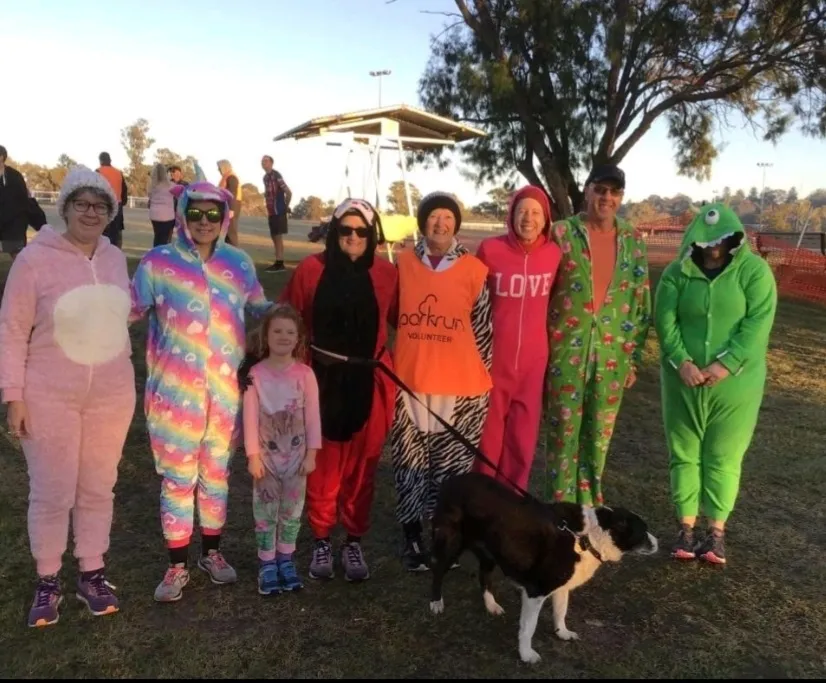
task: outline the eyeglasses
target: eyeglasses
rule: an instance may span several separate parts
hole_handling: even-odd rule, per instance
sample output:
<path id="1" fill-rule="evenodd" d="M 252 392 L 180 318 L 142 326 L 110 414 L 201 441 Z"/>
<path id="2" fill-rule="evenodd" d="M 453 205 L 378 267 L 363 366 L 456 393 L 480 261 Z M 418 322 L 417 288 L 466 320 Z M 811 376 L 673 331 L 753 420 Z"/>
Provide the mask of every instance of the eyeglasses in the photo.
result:
<path id="1" fill-rule="evenodd" d="M 339 225 L 337 231 L 340 237 L 346 237 L 350 236 L 354 234 L 363 239 L 369 237 L 369 228 L 365 227 L 361 227 L 355 228 L 347 226 Z"/>
<path id="2" fill-rule="evenodd" d="M 192 222 L 196 223 L 200 222 L 203 216 L 205 215 L 209 223 L 219 223 L 222 219 L 222 212 L 216 208 L 205 210 L 194 208 L 188 208 L 186 211 L 186 216 L 187 222 Z"/>
<path id="3" fill-rule="evenodd" d="M 103 215 L 107 214 L 109 210 L 109 206 L 107 203 L 103 202 L 92 203 L 86 200 L 73 200 L 72 205 L 75 210 L 80 213 L 86 213 L 91 206 L 97 215 Z"/>
<path id="4" fill-rule="evenodd" d="M 595 194 L 602 196 L 606 194 L 609 194 L 614 197 L 620 197 L 623 193 L 623 189 L 614 187 L 609 187 L 602 185 L 594 185 L 592 188 Z"/>

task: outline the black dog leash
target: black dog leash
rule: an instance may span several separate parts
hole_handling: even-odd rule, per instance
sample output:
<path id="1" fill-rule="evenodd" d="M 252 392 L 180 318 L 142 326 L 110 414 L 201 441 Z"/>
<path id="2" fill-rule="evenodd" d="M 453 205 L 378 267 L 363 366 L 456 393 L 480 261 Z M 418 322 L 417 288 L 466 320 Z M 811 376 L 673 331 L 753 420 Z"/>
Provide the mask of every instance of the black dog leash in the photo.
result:
<path id="1" fill-rule="evenodd" d="M 339 362 L 370 366 L 381 370 L 402 390 L 421 405 L 432 416 L 456 439 L 477 458 L 496 471 L 497 467 L 479 448 L 470 442 L 467 438 L 419 399 L 411 389 L 392 371 L 380 360 L 347 356 L 326 350 L 312 344 L 309 346 L 315 351 Z M 506 481 L 525 498 L 536 500 L 530 493 L 508 478 L 503 476 Z"/>
<path id="2" fill-rule="evenodd" d="M 425 408 L 428 413 L 432 416 L 471 453 L 494 470 L 499 470 L 482 451 L 468 440 L 465 436 L 432 410 L 416 396 L 414 392 L 392 371 L 379 359 L 370 359 L 347 356 L 329 351 L 310 343 L 311 349 L 335 361 L 357 365 L 364 365 L 380 369 L 403 391 Z M 578 534 L 572 530 L 564 523 L 556 526 L 561 530 L 570 532 L 580 544 L 583 550 L 591 553 L 599 562 L 603 561 L 601 555 L 591 543 L 587 535 Z M 527 491 L 504 475 L 504 479 L 525 498 L 538 502 L 536 498 Z"/>

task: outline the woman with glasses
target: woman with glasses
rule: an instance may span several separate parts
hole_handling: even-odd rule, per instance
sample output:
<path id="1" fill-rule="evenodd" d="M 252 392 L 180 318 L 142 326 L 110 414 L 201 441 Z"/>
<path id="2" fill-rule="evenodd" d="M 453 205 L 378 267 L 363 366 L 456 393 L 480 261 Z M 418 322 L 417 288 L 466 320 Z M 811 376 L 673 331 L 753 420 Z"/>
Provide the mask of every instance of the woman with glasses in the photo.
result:
<path id="1" fill-rule="evenodd" d="M 196 500 L 201 531 L 201 553 L 197 564 L 217 585 L 236 581 L 236 573 L 220 552 L 221 533 L 226 519 L 230 455 L 236 438 L 240 435 L 240 395 L 237 372 L 245 353 L 245 315 L 262 316 L 272 305 L 263 292 L 253 262 L 246 253 L 226 243 L 232 197 L 228 192 L 204 181 L 185 186 L 176 185 L 171 191 L 178 200 L 176 227 L 170 244 L 153 248 L 142 258 L 132 281 L 133 320 L 149 315 L 149 329 L 146 351 L 147 377 L 143 404 L 157 473 L 163 477 L 160 506 L 162 529 L 169 555 L 169 566 L 155 593 L 155 600 L 165 602 L 178 601 L 189 579 L 188 560 Z"/>
<path id="2" fill-rule="evenodd" d="M 118 210 L 118 202 L 107 180 L 84 166 L 72 167 L 60 190 L 56 206 L 67 227 L 63 233 L 46 224 L 16 258 L 9 273 L 0 310 L 0 380 L 10 433 L 20 440 L 27 464 L 30 484 L 28 518 L 30 545 L 39 577 L 27 624 L 34 628 L 57 623 L 63 597 L 59 574 L 67 545 L 70 511 L 72 516 L 74 555 L 79 565 L 75 596 L 96 616 L 118 612 L 120 604 L 105 576 L 103 555 L 108 551 L 113 509 L 113 490 L 126 436 L 135 408 L 136 393 L 128 325 L 130 306 L 128 271 L 124 254 L 101 235 Z"/>
<path id="3" fill-rule="evenodd" d="M 376 470 L 393 417 L 395 386 L 382 371 L 360 364 L 336 363 L 322 353 L 314 352 L 311 361 L 319 386 L 322 438 L 322 447 L 316 458 L 316 469 L 308 476 L 306 498 L 309 524 L 316 540 L 309 572 L 311 578 L 328 579 L 334 576 L 331 532 L 340 520 L 348 536 L 341 547 L 341 564 L 347 581 L 362 581 L 370 576 L 361 545 L 362 536 L 369 530 Z M 384 240 L 379 215 L 367 201 L 349 198 L 335 209 L 327 235 L 325 252 L 306 257 L 298 266 L 282 295 L 302 316 L 310 344 L 334 353 L 359 358 L 376 358 L 392 369 L 390 354 L 387 349 L 388 323 L 393 324 L 397 282 L 396 270 L 389 262 L 375 257 L 376 249 Z"/>

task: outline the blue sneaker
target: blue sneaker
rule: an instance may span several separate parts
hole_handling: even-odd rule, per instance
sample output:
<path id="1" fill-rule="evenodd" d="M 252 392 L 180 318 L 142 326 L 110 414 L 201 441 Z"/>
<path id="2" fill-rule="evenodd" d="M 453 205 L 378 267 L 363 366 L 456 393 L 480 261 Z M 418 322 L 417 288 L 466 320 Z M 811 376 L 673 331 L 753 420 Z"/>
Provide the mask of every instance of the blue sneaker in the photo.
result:
<path id="1" fill-rule="evenodd" d="M 258 592 L 262 595 L 269 595 L 278 594 L 282 591 L 279 579 L 279 574 L 277 564 L 273 561 L 261 562 L 258 575 Z"/>
<path id="2" fill-rule="evenodd" d="M 285 591 L 296 591 L 303 589 L 303 584 L 298 575 L 296 567 L 292 560 L 283 560 L 278 563 L 278 570 L 281 580 L 281 588 Z"/>

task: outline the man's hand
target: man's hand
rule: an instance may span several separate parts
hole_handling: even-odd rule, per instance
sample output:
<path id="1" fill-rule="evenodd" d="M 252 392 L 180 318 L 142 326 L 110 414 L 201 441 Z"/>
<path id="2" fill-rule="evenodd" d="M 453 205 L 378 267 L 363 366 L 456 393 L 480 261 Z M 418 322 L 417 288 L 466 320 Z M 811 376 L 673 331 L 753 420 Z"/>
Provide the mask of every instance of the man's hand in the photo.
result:
<path id="1" fill-rule="evenodd" d="M 686 386 L 691 387 L 691 388 L 704 385 L 706 382 L 706 376 L 692 361 L 685 361 L 681 366 L 679 370 L 680 377 Z"/>
<path id="2" fill-rule="evenodd" d="M 265 470 L 262 458 L 260 453 L 248 454 L 248 471 L 254 480 L 259 480 L 264 477 Z"/>
<path id="3" fill-rule="evenodd" d="M 7 416 L 7 421 L 10 434 L 15 438 L 26 438 L 31 437 L 30 421 L 26 406 L 24 401 L 12 401 L 8 403 Z"/>
<path id="4" fill-rule="evenodd" d="M 637 378 L 636 369 L 632 367 L 629 372 L 626 378 L 624 385 L 625 389 L 629 389 L 635 385 Z"/>
<path id="5" fill-rule="evenodd" d="M 714 386 L 726 378 L 730 375 L 729 371 L 719 362 L 714 362 L 702 371 L 705 378 L 705 386 Z"/>

